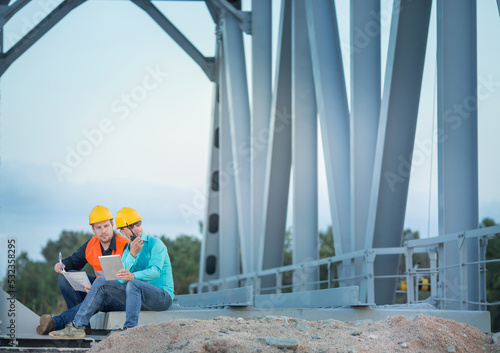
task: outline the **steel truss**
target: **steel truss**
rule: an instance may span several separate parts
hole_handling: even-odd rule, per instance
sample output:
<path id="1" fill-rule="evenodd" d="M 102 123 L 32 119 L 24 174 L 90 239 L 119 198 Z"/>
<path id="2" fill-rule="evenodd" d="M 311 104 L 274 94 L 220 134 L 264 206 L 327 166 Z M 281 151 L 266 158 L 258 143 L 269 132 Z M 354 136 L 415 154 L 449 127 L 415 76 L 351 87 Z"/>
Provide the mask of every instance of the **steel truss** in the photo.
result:
<path id="1" fill-rule="evenodd" d="M 288 196 L 293 175 L 293 212 L 294 265 L 318 261 L 317 128 L 318 117 L 322 137 L 335 248 L 338 257 L 339 286 L 360 285 L 360 302 L 386 304 L 394 302 L 410 173 L 432 0 L 394 0 L 384 87 L 381 91 L 380 48 L 381 17 L 379 0 L 351 0 L 351 96 L 349 109 L 335 4 L 333 0 L 282 0 L 274 81 L 272 85 L 271 0 L 252 0 L 251 12 L 242 11 L 237 0 L 204 0 L 217 28 L 215 57 L 205 57 L 149 0 L 133 0 L 134 4 L 147 13 L 199 66 L 214 86 L 209 168 L 207 176 L 209 195 L 200 265 L 199 291 L 204 291 L 203 282 L 232 278 L 225 288 L 238 286 L 238 275 L 255 279 L 249 274 L 262 273 L 267 275 L 252 285 L 275 289 L 279 282 L 269 270 L 279 268 L 283 262 Z M 438 125 L 449 138 L 439 146 L 439 207 L 440 235 L 474 228 L 478 225 L 477 178 L 477 104 L 460 129 L 455 129 L 446 118 L 448 108 L 471 97 L 477 103 L 476 24 L 476 0 L 451 1 L 437 0 L 438 15 Z M 85 0 L 65 0 L 13 47 L 0 55 L 0 75 L 40 38 Z M 455 303 L 466 294 L 454 287 L 457 279 L 472 278 L 479 268 L 470 267 L 468 274 L 448 266 L 440 275 L 446 284 L 442 297 L 449 298 L 447 308 L 464 307 Z M 438 249 L 445 263 L 455 263 L 466 255 L 468 263 L 475 263 L 481 258 L 480 245 L 468 241 L 466 254 L 460 251 L 464 245 L 457 240 Z M 313 270 L 294 278 L 295 291 L 318 289 L 318 271 Z M 245 33 L 252 36 L 252 99 L 250 103 L 246 58 L 243 37 Z M 3 25 L 30 1 L 19 0 L 10 5 L 0 2 L 0 15 Z M 479 298 L 474 290 L 480 283 L 473 282 L 468 295 L 468 309 L 480 309 Z M 382 261 L 369 255 L 392 248 Z M 368 271 L 372 276 L 372 286 L 363 280 Z"/>

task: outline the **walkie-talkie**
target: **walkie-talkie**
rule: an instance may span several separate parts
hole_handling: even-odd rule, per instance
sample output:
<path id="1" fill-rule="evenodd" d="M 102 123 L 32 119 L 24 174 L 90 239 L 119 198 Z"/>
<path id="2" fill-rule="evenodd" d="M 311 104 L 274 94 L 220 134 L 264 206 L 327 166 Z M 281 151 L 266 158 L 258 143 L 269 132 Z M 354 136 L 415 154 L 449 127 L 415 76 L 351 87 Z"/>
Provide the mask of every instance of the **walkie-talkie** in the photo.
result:
<path id="1" fill-rule="evenodd" d="M 130 237 L 130 242 L 133 242 L 137 237 L 134 232 L 132 227 L 127 223 L 126 224 L 128 228 L 132 233 L 132 235 Z"/>

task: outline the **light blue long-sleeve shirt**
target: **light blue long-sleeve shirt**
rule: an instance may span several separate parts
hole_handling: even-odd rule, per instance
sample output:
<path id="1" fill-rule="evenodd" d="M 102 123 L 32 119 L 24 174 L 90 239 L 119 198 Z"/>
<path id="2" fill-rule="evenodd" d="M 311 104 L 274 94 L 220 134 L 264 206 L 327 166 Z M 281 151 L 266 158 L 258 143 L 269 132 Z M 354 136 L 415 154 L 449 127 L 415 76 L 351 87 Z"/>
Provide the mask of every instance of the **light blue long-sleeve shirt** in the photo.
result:
<path id="1" fill-rule="evenodd" d="M 167 291 L 174 300 L 174 285 L 171 264 L 167 249 L 164 243 L 158 238 L 151 237 L 146 235 L 142 235 L 143 245 L 141 251 L 137 254 L 135 258 L 130 254 L 130 247 L 126 246 L 122 256 L 122 261 L 125 269 L 133 273 L 136 279 L 144 281 L 163 289 Z M 122 284 L 126 281 L 119 280 Z"/>

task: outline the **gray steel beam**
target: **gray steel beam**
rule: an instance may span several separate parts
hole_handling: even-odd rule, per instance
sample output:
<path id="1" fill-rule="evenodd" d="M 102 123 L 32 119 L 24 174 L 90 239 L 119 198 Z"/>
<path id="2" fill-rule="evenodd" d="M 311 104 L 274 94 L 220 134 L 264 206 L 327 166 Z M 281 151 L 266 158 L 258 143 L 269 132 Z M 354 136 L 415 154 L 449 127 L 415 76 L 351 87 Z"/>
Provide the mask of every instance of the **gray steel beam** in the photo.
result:
<path id="1" fill-rule="evenodd" d="M 210 148 L 209 163 L 207 181 L 207 197 L 206 212 L 203 233 L 203 238 L 200 255 L 199 281 L 202 282 L 219 278 L 220 268 L 220 234 L 219 223 L 220 217 L 219 190 L 220 178 L 216 177 L 216 187 L 214 187 L 214 175 L 220 175 L 220 116 L 221 111 L 220 100 L 221 90 L 220 83 L 218 78 L 214 86 L 212 109 L 212 121 L 210 139 Z M 217 78 L 221 75 L 220 61 L 218 60 L 216 69 L 217 73 Z M 189 213 L 192 206 L 199 208 L 204 205 L 189 205 L 185 211 Z M 221 49 L 219 43 L 216 44 L 216 52 L 219 58 Z"/>
<path id="2" fill-rule="evenodd" d="M 221 16 L 221 26 L 222 32 L 224 63 L 228 94 L 229 111 L 231 128 L 232 148 L 236 181 L 236 193 L 241 256 L 243 273 L 253 272 L 253 247 L 251 233 L 250 213 L 251 208 L 250 149 L 250 113 L 248 89 L 243 41 L 243 35 L 234 18 L 224 12 Z"/>
<path id="3" fill-rule="evenodd" d="M 288 197 L 290 181 L 291 159 L 291 118 L 290 114 L 291 106 L 291 1 L 285 0 L 282 4 L 278 39 L 277 58 L 274 89 L 272 98 L 270 132 L 266 174 L 266 182 L 264 191 L 263 226 L 262 232 L 264 236 L 260 251 L 260 269 L 267 269 L 283 266 L 284 246 Z M 262 288 L 273 286 L 275 277 L 263 277 L 261 284 Z"/>
<path id="4" fill-rule="evenodd" d="M 219 14 L 216 7 L 212 2 L 211 0 L 204 0 L 208 10 L 212 17 L 214 21 L 214 23 L 218 23 L 219 19 Z"/>
<path id="5" fill-rule="evenodd" d="M 356 250 L 367 249 L 366 234 L 374 162 L 381 101 L 381 79 L 380 0 L 352 0 L 350 4 L 351 18 L 350 27 L 350 42 L 351 110 L 351 226 L 352 238 L 351 249 Z M 355 262 L 355 274 L 359 276 L 362 272 L 362 259 L 358 258 Z"/>
<path id="6" fill-rule="evenodd" d="M 306 11 L 310 41 L 317 105 L 320 121 L 327 178 L 335 249 L 338 254 L 349 252 L 353 250 L 350 246 L 351 239 L 350 226 L 350 149 L 349 112 L 347 96 L 335 7 L 332 0 L 306 0 Z"/>
<path id="7" fill-rule="evenodd" d="M 7 21 L 11 18 L 19 11 L 31 1 L 32 0 L 18 0 L 11 5 L 6 8 L 3 16 L 5 21 Z"/>
<path id="8" fill-rule="evenodd" d="M 292 0 L 292 128 L 292 164 L 293 186 L 293 264 L 318 259 L 318 186 L 317 171 L 318 167 L 317 158 L 317 117 L 316 100 L 308 34 L 304 0 Z M 304 278 L 301 274 L 302 271 L 296 271 L 293 278 L 294 286 L 294 291 L 318 289 L 319 271 L 315 268 L 311 268 L 306 271 Z"/>
<path id="9" fill-rule="evenodd" d="M 198 294 L 180 295 L 175 296 L 175 301 L 182 307 L 210 307 L 233 306 L 241 307 L 248 306 L 253 306 L 254 302 L 253 287 L 250 286 L 246 287 L 238 288 Z"/>
<path id="10" fill-rule="evenodd" d="M 233 18 L 243 31 L 248 34 L 251 34 L 251 30 L 252 26 L 251 21 L 251 13 L 241 11 L 241 6 L 237 6 L 233 3 L 238 3 L 241 5 L 238 0 L 230 2 L 226 0 L 210 0 L 215 6 L 219 8 L 220 12 L 222 12 L 227 15 L 232 16 Z"/>
<path id="11" fill-rule="evenodd" d="M 85 2 L 87 0 L 65 0 L 41 21 L 12 47 L 5 53 L 0 53 L 0 76 L 2 76 L 12 63 L 29 49 L 33 45 L 46 33 L 52 28 L 63 18 L 70 12 L 78 6 Z"/>
<path id="12" fill-rule="evenodd" d="M 395 0 L 391 25 L 384 88 L 375 156 L 374 173 L 367 229 L 366 246 L 376 248 L 401 246 L 415 134 L 430 15 L 432 0 L 413 1 L 409 0 Z M 397 285 L 395 277 L 375 280 L 375 300 L 377 304 L 393 304 Z M 374 268 L 375 276 L 398 274 L 399 255 L 391 255 L 376 258 Z"/>
<path id="13" fill-rule="evenodd" d="M 476 1 L 447 1 L 439 0 L 437 3 L 438 35 L 437 47 L 438 53 L 438 130 L 442 135 L 438 144 L 438 174 L 439 232 L 444 234 L 477 228 L 479 222 L 478 217 L 478 159 L 477 116 L 477 52 Z M 445 296 L 454 299 L 459 298 L 461 290 L 458 286 L 459 270 L 451 268 L 444 271 L 443 283 Z M 479 287 L 478 265 L 467 266 L 469 277 L 469 300 L 477 302 L 479 298 L 475 289 Z M 458 260 L 458 243 L 444 245 L 444 264 L 456 264 Z M 468 262 L 478 261 L 478 240 L 467 239 Z M 444 309 L 460 309 L 460 303 L 445 302 Z M 469 309 L 478 311 L 479 306 L 470 304 Z"/>
<path id="14" fill-rule="evenodd" d="M 359 303 L 359 287 L 355 286 L 351 286 L 347 287 L 320 290 L 316 290 L 294 293 L 259 295 L 254 296 L 255 308 L 317 308 L 342 307 L 360 304 Z"/>
<path id="15" fill-rule="evenodd" d="M 225 74 L 225 70 L 220 70 L 220 125 L 219 129 L 220 133 L 220 167 L 218 173 L 219 202 L 220 214 L 219 245 L 220 263 L 219 274 L 220 278 L 224 278 L 237 275 L 239 274 L 239 253 L 238 230 L 238 221 L 235 182 L 235 173 L 233 161 L 229 111 L 228 102 L 227 79 Z M 226 283 L 226 288 L 233 288 L 238 286 L 237 281 L 231 281 Z M 220 65 L 224 68 L 224 56 L 220 55 Z"/>
<path id="16" fill-rule="evenodd" d="M 251 217 L 254 258 L 254 266 L 253 271 L 259 271 L 259 258 L 260 246 L 263 238 L 262 234 L 264 195 L 267 155 L 272 89 L 272 24 L 271 20 L 272 4 L 270 0 L 252 0 L 252 110 L 251 133 L 251 162 L 252 184 Z"/>
<path id="17" fill-rule="evenodd" d="M 161 12 L 150 1 L 142 0 L 132 0 L 132 2 L 142 9 L 185 51 L 201 68 L 212 83 L 215 79 L 215 69 L 214 58 L 204 56 Z"/>

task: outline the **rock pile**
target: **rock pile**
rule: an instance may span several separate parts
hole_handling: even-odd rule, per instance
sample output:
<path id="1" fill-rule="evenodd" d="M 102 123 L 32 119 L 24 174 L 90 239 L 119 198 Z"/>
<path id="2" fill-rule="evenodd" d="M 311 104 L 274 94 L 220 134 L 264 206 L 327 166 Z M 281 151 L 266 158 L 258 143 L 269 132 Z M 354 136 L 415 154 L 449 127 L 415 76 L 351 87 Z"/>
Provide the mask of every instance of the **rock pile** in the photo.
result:
<path id="1" fill-rule="evenodd" d="M 363 320 L 352 322 L 345 322 L 334 320 L 308 321 L 287 317 L 269 316 L 257 319 L 219 317 L 213 320 L 203 320 L 185 319 L 140 326 L 124 331 L 115 332 L 93 347 L 90 352 L 223 352 L 282 352 L 286 351 L 307 352 L 346 352 L 356 353 L 367 352 L 374 353 L 399 352 L 403 353 L 418 352 L 500 352 L 500 347 L 494 343 L 490 336 L 469 325 L 445 319 L 420 315 L 414 321 L 403 316 L 390 317 L 380 321 Z"/>

